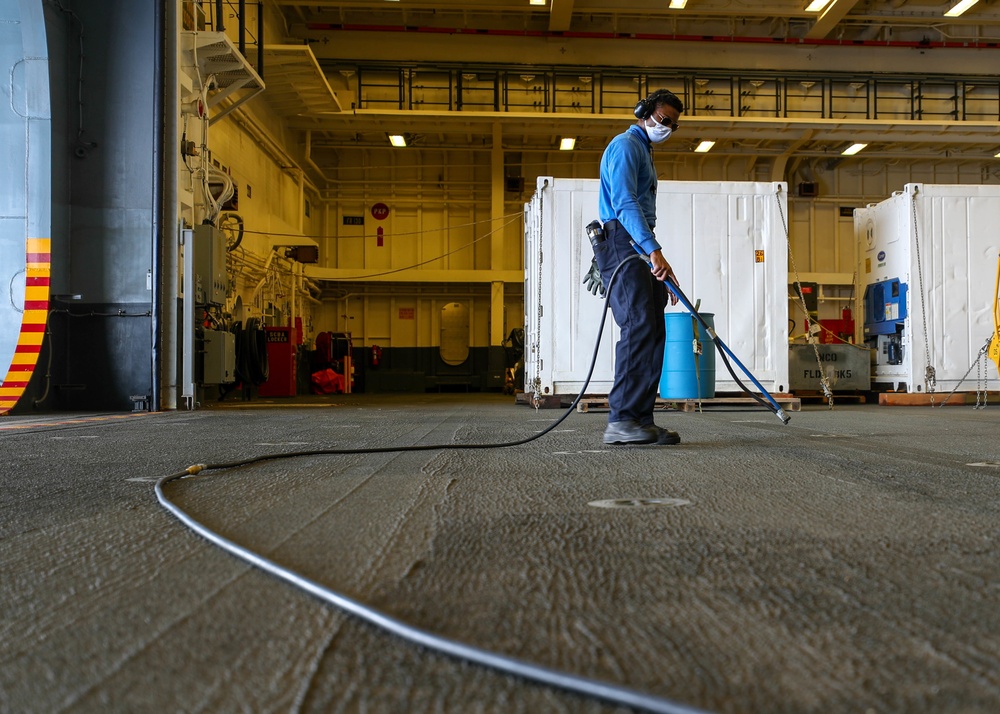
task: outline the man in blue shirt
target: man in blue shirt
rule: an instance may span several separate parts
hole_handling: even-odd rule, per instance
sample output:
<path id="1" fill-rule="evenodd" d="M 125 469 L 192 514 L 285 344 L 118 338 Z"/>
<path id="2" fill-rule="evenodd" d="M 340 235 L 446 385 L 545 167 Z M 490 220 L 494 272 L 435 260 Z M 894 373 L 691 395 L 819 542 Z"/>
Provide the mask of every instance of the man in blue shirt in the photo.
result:
<path id="1" fill-rule="evenodd" d="M 679 434 L 654 425 L 653 414 L 662 369 L 665 335 L 664 311 L 669 297 L 671 304 L 677 304 L 677 297 L 662 284 L 667 280 L 678 282 L 654 235 L 657 179 L 653 159 L 653 145 L 665 141 L 678 127 L 677 122 L 685 107 L 677 96 L 661 88 L 635 106 L 636 123 L 610 141 L 602 157 L 600 168 L 599 214 L 606 239 L 595 246 L 595 256 L 604 287 L 619 264 L 629 256 L 639 252 L 649 257 L 649 264 L 639 260 L 629 260 L 620 270 L 608 299 L 622 335 L 616 346 L 615 380 L 608 396 L 610 409 L 609 422 L 602 439 L 607 444 L 676 444 L 680 442 Z"/>

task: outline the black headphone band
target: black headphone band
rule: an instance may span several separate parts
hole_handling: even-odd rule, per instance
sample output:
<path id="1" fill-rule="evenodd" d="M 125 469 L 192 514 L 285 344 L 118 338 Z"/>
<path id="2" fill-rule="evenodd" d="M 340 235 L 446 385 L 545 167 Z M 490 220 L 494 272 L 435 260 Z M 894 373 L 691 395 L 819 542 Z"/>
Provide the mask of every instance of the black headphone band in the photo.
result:
<path id="1" fill-rule="evenodd" d="M 653 113 L 657 105 L 664 102 L 668 97 L 677 97 L 673 93 L 665 89 L 658 89 L 651 94 L 646 98 L 639 101 L 636 105 L 633 112 L 637 119 L 644 120 L 648 119 Z"/>

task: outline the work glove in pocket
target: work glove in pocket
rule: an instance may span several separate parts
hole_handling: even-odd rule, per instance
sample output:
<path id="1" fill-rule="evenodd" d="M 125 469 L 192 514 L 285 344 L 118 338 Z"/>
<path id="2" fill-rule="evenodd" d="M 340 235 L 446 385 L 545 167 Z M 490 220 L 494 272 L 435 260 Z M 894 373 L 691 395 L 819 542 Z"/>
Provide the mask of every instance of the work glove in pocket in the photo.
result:
<path id="1" fill-rule="evenodd" d="M 599 292 L 601 297 L 605 297 L 605 288 L 602 282 L 600 272 L 597 263 L 596 258 L 593 258 L 590 269 L 582 282 L 585 286 L 587 290 L 596 296 Z"/>

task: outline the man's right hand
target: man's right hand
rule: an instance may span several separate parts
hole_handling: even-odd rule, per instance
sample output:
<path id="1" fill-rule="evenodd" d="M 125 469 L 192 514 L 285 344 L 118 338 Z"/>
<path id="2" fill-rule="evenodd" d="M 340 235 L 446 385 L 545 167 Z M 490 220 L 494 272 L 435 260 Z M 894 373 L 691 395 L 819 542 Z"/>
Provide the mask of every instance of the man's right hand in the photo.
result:
<path id="1" fill-rule="evenodd" d="M 679 282 L 676 277 L 670 265 L 663 256 L 661 250 L 656 250 L 649 255 L 651 267 L 651 271 L 656 279 L 662 282 L 669 280 L 674 284 L 679 286 Z M 675 306 L 678 302 L 678 298 L 674 292 L 668 289 L 670 304 Z"/>

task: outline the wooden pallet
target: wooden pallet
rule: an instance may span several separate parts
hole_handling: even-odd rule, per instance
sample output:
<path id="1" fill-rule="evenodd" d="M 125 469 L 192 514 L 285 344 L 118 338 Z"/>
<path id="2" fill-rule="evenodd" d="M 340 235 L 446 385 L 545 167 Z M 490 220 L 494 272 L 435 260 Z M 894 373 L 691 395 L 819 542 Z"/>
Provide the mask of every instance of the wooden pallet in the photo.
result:
<path id="1" fill-rule="evenodd" d="M 587 397 L 581 398 L 576 408 L 577 412 L 585 413 L 590 411 L 599 412 L 605 412 L 610 409 L 607 397 Z M 676 400 L 669 400 L 657 399 L 654 407 L 654 411 L 663 411 L 676 409 Z"/>
<path id="2" fill-rule="evenodd" d="M 751 397 L 727 396 L 720 396 L 715 398 L 698 400 L 692 399 L 669 399 L 657 398 L 653 411 L 677 410 L 686 412 L 697 411 L 700 403 L 702 409 L 709 409 L 713 407 L 760 407 L 759 403 Z M 609 407 L 607 397 L 583 397 L 577 405 L 577 412 L 602 411 L 607 411 Z M 771 395 L 779 405 L 787 411 L 801 411 L 801 400 L 788 394 Z"/>
<path id="3" fill-rule="evenodd" d="M 976 392 L 957 392 L 949 397 L 949 392 L 921 393 L 897 392 L 884 392 L 879 394 L 879 406 L 953 406 L 976 405 Z M 987 400 L 996 403 L 1000 393 L 994 391 L 986 392 Z"/>
<path id="4" fill-rule="evenodd" d="M 701 408 L 724 407 L 735 407 L 762 408 L 758 401 L 750 397 L 719 397 L 700 400 Z M 801 410 L 801 399 L 787 395 L 772 395 L 775 401 L 786 411 L 797 412 Z M 688 412 L 699 410 L 699 400 L 674 400 L 682 411 Z"/>

